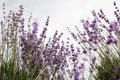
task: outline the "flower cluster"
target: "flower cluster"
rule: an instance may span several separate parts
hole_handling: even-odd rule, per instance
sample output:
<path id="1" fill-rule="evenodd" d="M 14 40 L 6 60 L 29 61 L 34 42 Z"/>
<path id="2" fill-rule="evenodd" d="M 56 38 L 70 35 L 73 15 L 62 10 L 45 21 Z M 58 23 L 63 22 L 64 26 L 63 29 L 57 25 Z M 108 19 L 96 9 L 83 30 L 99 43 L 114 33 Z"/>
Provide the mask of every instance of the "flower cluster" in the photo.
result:
<path id="1" fill-rule="evenodd" d="M 47 27 L 44 27 L 42 33 L 40 33 L 40 35 L 35 34 L 38 32 L 37 29 L 37 27 L 39 27 L 37 22 L 34 22 L 33 25 L 33 30 L 31 31 L 22 31 L 22 35 L 20 36 L 21 42 L 21 48 L 20 52 L 21 52 L 22 67 L 22 71 L 26 73 L 27 72 L 28 74 L 34 72 L 34 70 L 37 70 L 39 72 L 31 74 L 34 75 L 38 80 L 38 78 L 45 79 L 43 78 L 52 79 L 59 79 L 57 80 L 61 79 L 65 80 L 66 78 L 71 79 L 79 80 L 80 78 L 80 74 L 84 79 L 83 75 L 84 63 L 81 63 L 78 58 L 79 58 L 80 50 L 78 47 L 76 49 L 73 44 L 70 44 L 69 39 L 69 37 L 67 43 L 61 40 L 61 37 L 63 34 L 64 33 L 58 34 L 58 31 L 56 31 L 53 37 L 48 39 L 50 40 L 46 41 L 46 35 Z M 36 33 L 34 33 L 35 31 Z M 47 20 L 48 22 L 48 19 Z M 64 74 L 66 75 L 63 75 Z"/>
<path id="2" fill-rule="evenodd" d="M 93 9 L 92 13 L 93 15 L 93 19 L 91 22 L 89 19 L 85 20 L 82 20 L 82 22 L 84 30 L 82 33 L 76 25 L 75 27 L 78 33 L 72 32 L 67 26 L 67 28 L 71 35 L 75 40 L 75 41 L 79 43 L 76 45 L 70 42 L 70 38 L 67 38 L 67 42 L 62 40 L 63 33 L 58 33 L 58 31 L 55 32 L 52 38 L 47 38 L 47 31 L 49 24 L 49 15 L 48 17 L 43 28 L 42 32 L 39 33 L 39 25 L 37 21 L 34 21 L 31 26 L 30 24 L 31 20 L 31 15 L 28 21 L 28 25 L 26 27 L 25 20 L 26 20 L 23 16 L 23 8 L 22 4 L 18 12 L 9 11 L 8 16 L 5 11 L 5 4 L 3 4 L 3 19 L 0 24 L 1 39 L 0 42 L 0 80 L 93 80 L 93 78 L 97 80 L 119 80 L 120 78 L 120 42 L 119 43 L 120 37 L 120 11 L 117 6 L 115 1 L 114 4 L 115 9 L 114 14 L 116 19 L 114 20 L 109 20 L 101 9 L 100 8 L 100 12 L 96 13 Z"/>
<path id="3" fill-rule="evenodd" d="M 114 20 L 109 20 L 106 16 L 102 10 L 101 8 L 100 11 L 101 12 L 96 13 L 93 9 L 92 13 L 93 15 L 93 19 L 91 22 L 89 19 L 85 20 L 81 20 L 83 25 L 84 31 L 82 32 L 80 32 L 78 27 L 75 26 L 76 30 L 78 31 L 76 39 L 77 38 L 78 38 L 77 40 L 80 46 L 85 54 L 84 57 L 87 54 L 89 58 L 87 58 L 90 63 L 89 71 L 91 75 L 90 76 L 94 75 L 96 77 L 93 77 L 97 80 L 99 79 L 100 80 L 116 80 L 120 79 L 119 70 L 118 71 L 119 67 L 120 63 L 119 64 L 120 56 L 119 44 L 120 36 L 120 14 L 119 14 L 120 12 L 116 4 L 116 2 L 114 2 L 114 5 L 115 9 L 114 14 L 116 19 Z M 76 40 L 74 36 L 73 38 Z M 73 32 L 72 35 L 73 37 Z M 116 70 L 117 68 L 117 72 Z"/>
<path id="4" fill-rule="evenodd" d="M 7 14 L 5 11 L 5 4 L 3 4 L 3 21 L 1 21 L 1 25 L 0 26 L 1 30 L 1 34 L 0 55 L 1 58 L 0 63 L 0 79 L 3 80 L 10 80 L 8 79 L 14 80 L 12 79 L 19 80 L 67 80 L 65 79 L 72 80 L 70 79 L 78 80 L 83 77 L 84 62 L 80 62 L 78 59 L 81 57 L 79 55 L 81 52 L 79 47 L 75 47 L 69 40 L 70 38 L 67 39 L 67 42 L 61 40 L 63 33 L 60 33 L 59 35 L 58 31 L 56 31 L 52 38 L 47 39 L 47 26 L 49 26 L 49 16 L 41 33 L 39 33 L 39 25 L 37 21 L 34 21 L 31 27 L 31 24 L 30 26 L 31 18 L 33 16 L 30 16 L 27 27 L 25 23 L 25 19 L 23 16 L 23 7 L 21 4 L 19 11 L 17 12 L 10 11 L 8 15 Z M 77 37 L 74 33 L 70 33 L 76 38 Z"/>

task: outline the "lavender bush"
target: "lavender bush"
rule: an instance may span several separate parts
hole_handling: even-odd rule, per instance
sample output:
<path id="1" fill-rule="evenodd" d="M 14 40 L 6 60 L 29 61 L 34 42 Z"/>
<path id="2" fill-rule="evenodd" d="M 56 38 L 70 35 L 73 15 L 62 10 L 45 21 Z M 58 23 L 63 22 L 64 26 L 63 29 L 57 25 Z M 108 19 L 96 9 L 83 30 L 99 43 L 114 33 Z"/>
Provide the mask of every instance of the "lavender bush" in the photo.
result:
<path id="1" fill-rule="evenodd" d="M 115 20 L 108 19 L 104 13 L 102 9 L 101 8 L 99 13 L 96 13 L 94 10 L 92 11 L 93 17 L 94 18 L 91 22 L 88 18 L 88 20 L 81 20 L 82 24 L 83 24 L 84 30 L 83 32 L 80 32 L 78 27 L 75 27 L 78 32 L 77 33 L 73 33 L 72 35 L 79 44 L 81 48 L 82 49 L 84 54 L 88 56 L 88 58 L 86 58 L 90 64 L 89 65 L 90 67 L 88 68 L 90 73 L 90 77 L 92 76 L 94 77 L 89 79 L 92 80 L 92 79 L 99 80 L 119 80 L 120 78 L 120 51 L 119 46 L 120 48 L 120 41 L 119 43 L 120 37 L 120 11 L 117 6 L 116 3 L 117 2 L 114 2 L 115 12 L 114 10 Z M 77 41 L 76 39 L 77 37 Z"/>
<path id="2" fill-rule="evenodd" d="M 0 63 L 0 77 L 1 75 L 0 79 L 3 80 L 9 80 L 9 79 L 11 80 L 15 79 L 17 80 L 17 77 L 16 76 L 20 75 L 18 74 L 22 75 L 19 73 L 20 66 L 19 51 L 19 36 L 18 36 L 19 34 L 18 29 L 19 31 L 19 26 L 21 26 L 21 19 L 23 12 L 23 8 L 24 7 L 20 6 L 20 9 L 18 13 L 17 13 L 10 11 L 8 14 L 8 16 L 5 15 L 7 15 L 5 11 L 5 4 L 3 4 L 3 19 L 5 20 L 1 21 L 0 31 L 1 29 L 1 38 L 0 42 L 1 40 L 0 49 L 0 58 L 1 56 L 0 60 L 1 58 Z"/>
<path id="3" fill-rule="evenodd" d="M 88 18 L 88 20 L 81 20 L 82 24 L 83 24 L 84 30 L 82 33 L 77 26 L 75 26 L 77 33 L 72 32 L 69 28 L 67 28 L 74 39 L 78 42 L 78 47 L 76 44 L 76 46 L 70 42 L 70 38 L 68 38 L 66 42 L 61 39 L 63 33 L 59 33 L 58 31 L 55 32 L 52 38 L 47 38 L 47 31 L 49 24 L 49 17 L 48 17 L 44 26 L 42 32 L 39 33 L 39 25 L 37 21 L 34 21 L 31 26 L 31 20 L 32 16 L 30 16 L 28 21 L 28 25 L 26 25 L 25 20 L 26 20 L 23 16 L 24 9 L 22 5 L 20 7 L 19 11 L 17 12 L 10 11 L 9 13 L 6 13 L 5 8 L 5 4 L 3 4 L 3 20 L 1 21 L 0 30 L 1 34 L 0 47 L 0 80 L 94 80 L 92 79 L 99 80 L 119 80 L 120 78 L 120 52 L 119 47 L 120 41 L 119 43 L 120 37 L 119 38 L 120 32 L 120 27 L 119 29 L 120 21 L 120 12 L 114 1 L 114 5 L 115 9 L 114 14 L 116 18 L 115 20 L 109 20 L 101 9 L 99 13 L 92 11 L 93 17 L 94 18 L 91 22 Z M 88 61 L 89 65 L 85 63 L 87 63 Z"/>
<path id="4" fill-rule="evenodd" d="M 31 20 L 31 15 L 28 21 L 28 25 L 25 24 L 25 19 L 23 16 L 24 9 L 22 5 L 21 4 L 20 8 L 18 12 L 9 11 L 11 12 L 7 13 L 5 11 L 5 4 L 3 4 L 3 19 L 1 22 L 0 28 L 1 35 L 0 54 L 0 80 L 79 80 L 80 78 L 84 78 L 83 72 L 84 66 L 84 62 L 80 62 L 79 59 L 80 51 L 79 47 L 75 47 L 74 45 L 69 42 L 69 38 L 68 37 L 67 42 L 61 40 L 63 33 L 60 33 L 59 35 L 58 31 L 56 31 L 53 37 L 54 38 L 51 38 L 47 39 L 47 27 L 49 23 L 49 17 L 48 17 L 42 32 L 40 34 L 39 31 L 39 25 L 37 21 L 34 21 L 31 27 L 31 24 L 30 26 Z"/>

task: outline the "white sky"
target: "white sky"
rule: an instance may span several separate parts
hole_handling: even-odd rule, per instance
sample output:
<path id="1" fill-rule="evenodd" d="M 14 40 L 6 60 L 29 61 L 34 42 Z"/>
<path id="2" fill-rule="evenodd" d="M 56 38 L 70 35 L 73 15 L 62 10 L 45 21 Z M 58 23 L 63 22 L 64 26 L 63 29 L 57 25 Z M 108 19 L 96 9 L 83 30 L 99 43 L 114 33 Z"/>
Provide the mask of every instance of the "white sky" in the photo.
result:
<path id="1" fill-rule="evenodd" d="M 60 30 L 58 31 L 60 32 L 64 32 L 65 34 L 65 36 L 70 36 L 66 28 L 68 26 L 72 31 L 76 31 L 74 29 L 74 25 L 76 25 L 80 28 L 82 27 L 80 21 L 82 19 L 86 19 L 91 16 L 91 12 L 93 9 L 97 11 L 99 11 L 99 9 L 103 9 L 103 10 L 107 15 L 108 16 L 112 17 L 113 16 L 113 12 L 114 8 L 113 5 L 113 1 L 116 1 L 114 0 L 0 0 L 0 14 L 2 13 L 1 8 L 2 10 L 2 3 L 5 2 L 6 4 L 6 8 L 9 10 L 15 10 L 15 11 L 19 9 L 18 7 L 22 4 L 23 5 L 25 9 L 23 10 L 25 11 L 24 14 L 27 20 L 31 12 L 33 15 L 33 20 L 37 19 L 37 22 L 38 20 L 40 26 L 43 26 L 46 20 L 47 16 L 50 16 L 50 23 L 48 28 L 49 32 L 49 34 L 53 34 L 56 29 Z M 119 0 L 115 0 L 117 1 Z"/>

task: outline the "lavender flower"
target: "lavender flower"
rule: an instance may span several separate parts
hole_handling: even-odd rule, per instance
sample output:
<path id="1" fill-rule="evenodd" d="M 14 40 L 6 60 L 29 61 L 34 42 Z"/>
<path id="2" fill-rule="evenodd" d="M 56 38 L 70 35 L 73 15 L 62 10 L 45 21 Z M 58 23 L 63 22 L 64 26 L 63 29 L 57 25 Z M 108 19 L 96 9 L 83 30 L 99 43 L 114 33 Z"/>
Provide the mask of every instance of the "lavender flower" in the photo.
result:
<path id="1" fill-rule="evenodd" d="M 102 80 L 109 80 L 111 76 L 112 75 L 114 70 L 119 64 L 120 52 L 119 48 L 119 44 L 120 36 L 119 38 L 120 32 L 119 34 L 120 30 L 119 26 L 120 22 L 120 11 L 115 1 L 113 4 L 115 8 L 114 14 L 116 19 L 114 20 L 109 20 L 106 16 L 103 10 L 102 9 L 97 13 L 93 10 L 92 12 L 93 18 L 92 20 L 86 19 L 88 20 L 84 20 L 83 18 L 82 22 L 84 31 L 82 32 L 76 27 L 75 27 L 78 32 L 77 35 L 77 41 L 80 48 L 82 52 L 83 57 L 84 56 L 83 60 L 86 61 L 91 61 L 89 63 L 90 74 L 95 75 L 95 77 L 93 77 L 97 80 L 99 79 Z M 115 80 L 119 79 L 120 76 L 113 75 L 113 79 L 111 80 Z M 75 56 L 73 56 L 73 62 L 78 62 L 75 60 Z M 71 32 L 70 29 L 68 29 L 70 33 Z M 75 35 L 72 33 L 73 37 Z M 96 70 L 98 71 L 96 74 Z M 104 76 L 103 74 L 104 72 Z"/>
<path id="2" fill-rule="evenodd" d="M 31 32 L 36 33 L 37 33 L 38 29 L 38 24 L 39 23 L 35 22 L 33 24 L 33 31 Z"/>
<path id="3" fill-rule="evenodd" d="M 48 25 L 50 16 L 49 18 L 49 15 L 45 24 L 47 27 Z"/>
<path id="4" fill-rule="evenodd" d="M 76 72 L 74 78 L 74 80 L 81 80 L 79 78 L 79 74 L 80 73 Z"/>

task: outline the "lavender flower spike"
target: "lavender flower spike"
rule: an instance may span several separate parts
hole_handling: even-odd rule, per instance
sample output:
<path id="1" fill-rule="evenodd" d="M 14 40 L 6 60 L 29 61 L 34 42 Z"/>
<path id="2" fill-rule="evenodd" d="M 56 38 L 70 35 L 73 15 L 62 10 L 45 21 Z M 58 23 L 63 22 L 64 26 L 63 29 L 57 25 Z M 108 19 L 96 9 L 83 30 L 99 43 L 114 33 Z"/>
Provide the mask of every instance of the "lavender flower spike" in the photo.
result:
<path id="1" fill-rule="evenodd" d="M 33 33 L 37 33 L 38 29 L 38 24 L 39 23 L 35 22 L 33 24 Z"/>

